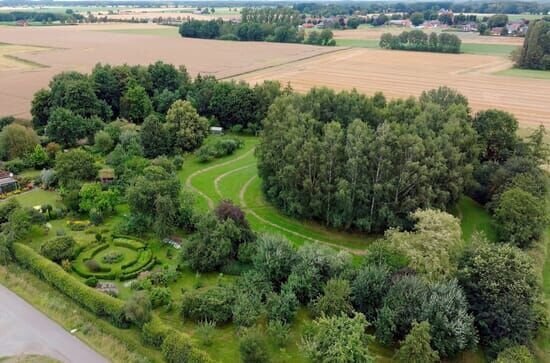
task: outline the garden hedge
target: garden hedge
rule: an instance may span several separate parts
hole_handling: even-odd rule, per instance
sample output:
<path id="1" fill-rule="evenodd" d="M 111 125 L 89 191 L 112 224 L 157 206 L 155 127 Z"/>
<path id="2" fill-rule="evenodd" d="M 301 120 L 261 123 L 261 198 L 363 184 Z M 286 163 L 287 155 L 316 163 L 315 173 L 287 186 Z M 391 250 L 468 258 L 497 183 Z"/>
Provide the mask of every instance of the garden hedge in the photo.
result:
<path id="1" fill-rule="evenodd" d="M 115 246 L 128 248 L 129 249 L 137 251 L 146 247 L 143 243 L 136 241 L 129 240 L 113 239 L 113 243 Z"/>
<path id="2" fill-rule="evenodd" d="M 16 242 L 13 246 L 14 256 L 19 263 L 30 270 L 68 296 L 97 315 L 103 317 L 110 319 L 116 326 L 123 327 L 129 326 L 124 314 L 124 305 L 123 301 L 105 294 L 87 286 L 66 272 L 58 265 L 37 253 L 32 248 Z"/>

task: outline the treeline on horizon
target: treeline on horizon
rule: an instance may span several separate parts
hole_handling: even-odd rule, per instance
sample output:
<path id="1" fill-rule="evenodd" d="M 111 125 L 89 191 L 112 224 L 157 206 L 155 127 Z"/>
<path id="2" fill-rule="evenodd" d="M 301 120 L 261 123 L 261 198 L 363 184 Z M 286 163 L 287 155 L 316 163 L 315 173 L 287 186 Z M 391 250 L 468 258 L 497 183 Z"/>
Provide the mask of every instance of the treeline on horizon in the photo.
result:
<path id="1" fill-rule="evenodd" d="M 78 20 L 83 19 L 83 15 L 71 13 L 70 14 L 66 13 L 41 12 L 31 11 L 12 11 L 5 13 L 0 12 L 0 22 L 8 22 L 22 20 L 32 21 L 39 22 L 49 22 L 58 21 L 63 22 L 71 20 Z"/>
<path id="2" fill-rule="evenodd" d="M 68 7 L 72 6 L 77 7 L 93 6 L 154 7 L 165 5 L 208 7 L 248 7 L 292 5 L 293 9 L 303 13 L 320 16 L 343 15 L 350 15 L 356 12 L 365 13 L 394 12 L 408 12 L 423 11 L 436 8 L 442 8 L 449 9 L 455 12 L 481 13 L 490 14 L 494 13 L 513 14 L 529 13 L 534 14 L 547 13 L 550 9 L 550 3 L 542 1 L 508 1 L 504 2 L 496 1 L 453 1 L 410 2 L 384 1 L 371 2 L 363 1 L 352 2 L 346 1 L 330 4 L 319 2 L 297 2 L 293 4 L 292 2 L 270 1 L 169 1 L 116 1 L 63 1 L 63 6 Z M 32 2 L 25 0 L 9 0 L 3 1 L 2 6 L 59 6 L 61 2 L 52 0 Z"/>
<path id="3" fill-rule="evenodd" d="M 398 35 L 393 35 L 390 33 L 384 33 L 381 37 L 379 45 L 382 48 L 386 49 L 399 50 L 422 51 L 448 53 L 460 53 L 461 41 L 458 36 L 444 32 L 439 34 L 432 32 L 429 36 L 421 30 L 413 30 L 411 31 L 404 31 Z"/>
<path id="4" fill-rule="evenodd" d="M 278 7 L 276 8 L 245 8 L 241 10 L 242 17 L 242 21 L 237 23 L 220 19 L 207 21 L 195 20 L 184 21 L 180 26 L 179 31 L 181 36 L 194 38 L 228 40 L 235 41 L 264 41 L 284 43 L 301 43 L 326 46 L 333 46 L 336 44 L 331 31 L 327 29 L 322 30 L 321 32 L 313 31 L 306 34 L 304 30 L 298 29 L 298 26 L 301 22 L 300 13 L 287 7 Z"/>

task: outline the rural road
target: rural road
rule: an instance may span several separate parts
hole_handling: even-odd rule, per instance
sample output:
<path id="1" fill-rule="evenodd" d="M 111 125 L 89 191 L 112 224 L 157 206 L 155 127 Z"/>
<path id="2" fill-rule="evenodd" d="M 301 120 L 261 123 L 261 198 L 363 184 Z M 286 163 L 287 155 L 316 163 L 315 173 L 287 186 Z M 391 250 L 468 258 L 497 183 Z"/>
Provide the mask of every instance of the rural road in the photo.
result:
<path id="1" fill-rule="evenodd" d="M 77 338 L 72 335 L 4 286 L 0 285 L 0 357 L 28 354 L 38 354 L 52 357 L 63 362 L 107 363 L 108 361 Z"/>

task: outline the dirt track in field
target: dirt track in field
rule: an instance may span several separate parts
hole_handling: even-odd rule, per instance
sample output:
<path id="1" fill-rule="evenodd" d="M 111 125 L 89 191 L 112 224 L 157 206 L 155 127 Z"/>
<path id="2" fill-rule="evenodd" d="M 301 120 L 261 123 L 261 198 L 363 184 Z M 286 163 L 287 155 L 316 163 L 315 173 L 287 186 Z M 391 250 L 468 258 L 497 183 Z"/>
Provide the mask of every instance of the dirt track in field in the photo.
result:
<path id="1" fill-rule="evenodd" d="M 96 25 L 41 27 L 0 27 L 0 42 L 28 46 L 51 47 L 42 52 L 38 51 L 16 54 L 20 58 L 46 66 L 48 68 L 25 69 L 13 70 L 0 68 L 0 116 L 9 115 L 28 117 L 33 94 L 39 89 L 47 86 L 53 75 L 63 71 L 74 70 L 88 73 L 97 62 L 115 64 L 150 64 L 159 60 L 177 65 L 185 65 L 191 74 L 211 74 L 221 78 L 313 56 L 335 50 L 327 47 L 316 47 L 293 44 L 281 44 L 262 42 L 234 42 L 158 36 L 154 35 L 116 33 L 103 31 L 111 29 L 159 29 L 163 27 L 151 24 L 133 24 L 107 25 Z"/>
<path id="2" fill-rule="evenodd" d="M 423 91 L 445 85 L 456 89 L 468 97 L 471 106 L 474 111 L 491 108 L 500 108 L 513 113 L 524 126 L 535 126 L 542 123 L 550 127 L 550 80 L 500 76 L 490 74 L 511 67 L 511 61 L 501 57 L 460 54 L 443 54 L 355 48 L 320 56 L 314 58 L 243 75 L 238 78 L 254 83 L 269 79 L 277 79 L 284 83 L 289 82 L 295 90 L 306 91 L 315 86 L 326 86 L 340 90 L 353 88 L 370 95 L 380 90 L 389 98 L 417 96 Z"/>

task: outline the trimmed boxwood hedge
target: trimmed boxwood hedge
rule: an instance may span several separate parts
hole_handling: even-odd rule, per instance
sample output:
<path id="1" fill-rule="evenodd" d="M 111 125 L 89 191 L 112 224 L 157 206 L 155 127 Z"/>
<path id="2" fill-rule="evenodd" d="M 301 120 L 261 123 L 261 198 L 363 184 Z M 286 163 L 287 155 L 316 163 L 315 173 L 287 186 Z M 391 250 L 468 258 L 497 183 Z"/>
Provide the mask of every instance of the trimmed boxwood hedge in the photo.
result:
<path id="1" fill-rule="evenodd" d="M 156 261 L 153 257 L 148 263 L 137 270 L 136 271 L 128 272 L 125 273 L 120 276 L 120 280 L 123 281 L 132 279 L 137 277 L 141 272 L 149 270 L 155 265 Z"/>
<path id="2" fill-rule="evenodd" d="M 123 327 L 127 327 L 128 323 L 124 314 L 124 305 L 123 301 L 105 294 L 87 286 L 66 272 L 58 265 L 42 256 L 29 247 L 19 243 L 14 243 L 13 248 L 14 256 L 19 263 L 30 270 L 68 296 L 97 315 L 103 317 L 110 319 L 116 326 Z"/>

